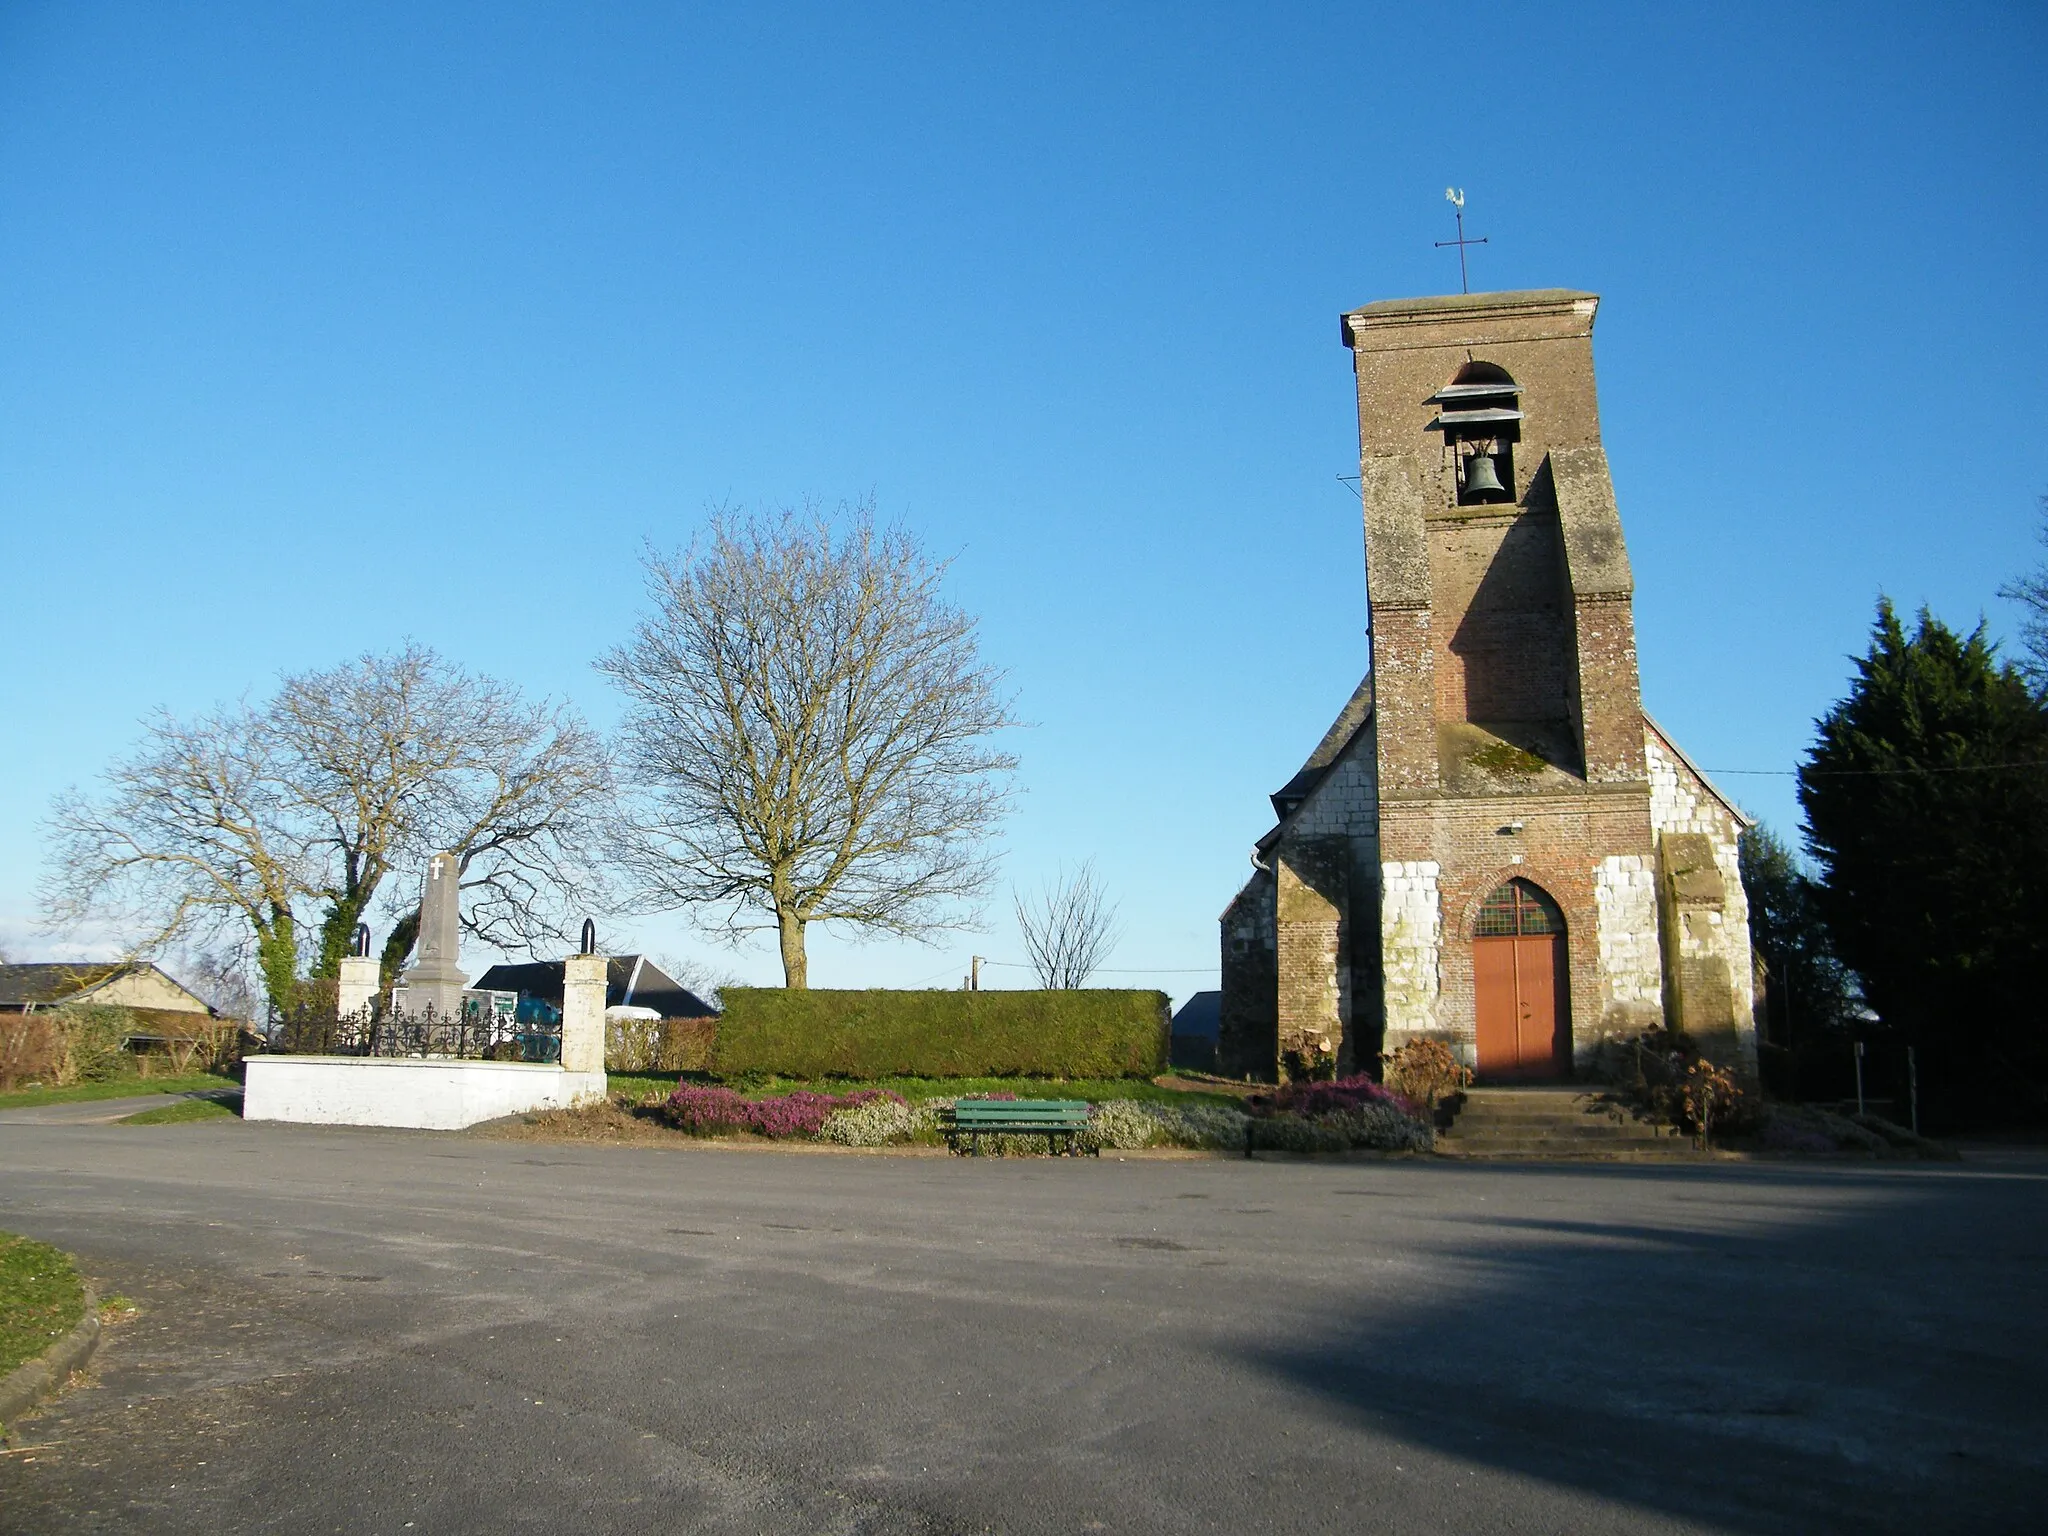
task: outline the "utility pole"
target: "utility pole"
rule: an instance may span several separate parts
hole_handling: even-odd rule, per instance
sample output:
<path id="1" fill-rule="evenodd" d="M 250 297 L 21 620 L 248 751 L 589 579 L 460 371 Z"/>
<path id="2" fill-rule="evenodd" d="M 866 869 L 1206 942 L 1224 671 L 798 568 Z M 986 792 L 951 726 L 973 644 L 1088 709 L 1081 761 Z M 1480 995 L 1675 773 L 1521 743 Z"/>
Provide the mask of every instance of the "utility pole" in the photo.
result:
<path id="1" fill-rule="evenodd" d="M 984 962 L 984 957 L 973 954 L 970 958 L 971 968 L 969 983 L 969 991 L 980 991 L 979 980 L 981 967 Z"/>

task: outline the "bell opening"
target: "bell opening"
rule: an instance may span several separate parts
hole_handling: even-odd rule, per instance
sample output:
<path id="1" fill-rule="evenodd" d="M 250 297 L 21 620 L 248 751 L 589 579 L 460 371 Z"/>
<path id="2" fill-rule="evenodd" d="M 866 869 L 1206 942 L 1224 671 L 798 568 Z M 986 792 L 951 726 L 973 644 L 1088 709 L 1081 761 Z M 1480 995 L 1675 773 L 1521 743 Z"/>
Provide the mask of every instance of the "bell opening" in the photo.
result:
<path id="1" fill-rule="evenodd" d="M 1484 505 L 1505 503 L 1513 500 L 1511 446 L 1497 443 L 1482 446 L 1460 458 L 1458 468 L 1458 505 Z"/>

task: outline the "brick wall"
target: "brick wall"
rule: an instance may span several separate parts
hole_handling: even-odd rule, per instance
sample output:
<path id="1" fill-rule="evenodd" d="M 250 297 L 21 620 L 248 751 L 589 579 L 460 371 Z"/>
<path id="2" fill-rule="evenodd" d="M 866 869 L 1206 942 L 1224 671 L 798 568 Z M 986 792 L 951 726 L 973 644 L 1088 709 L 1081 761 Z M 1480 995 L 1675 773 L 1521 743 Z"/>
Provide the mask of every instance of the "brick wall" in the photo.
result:
<path id="1" fill-rule="evenodd" d="M 1434 694 L 1437 719 L 1457 721 L 1567 721 L 1569 714 L 1571 628 L 1567 621 L 1562 550 L 1554 511 L 1510 509 L 1504 512 L 1438 514 L 1429 519 L 1428 533 L 1433 589 Z"/>

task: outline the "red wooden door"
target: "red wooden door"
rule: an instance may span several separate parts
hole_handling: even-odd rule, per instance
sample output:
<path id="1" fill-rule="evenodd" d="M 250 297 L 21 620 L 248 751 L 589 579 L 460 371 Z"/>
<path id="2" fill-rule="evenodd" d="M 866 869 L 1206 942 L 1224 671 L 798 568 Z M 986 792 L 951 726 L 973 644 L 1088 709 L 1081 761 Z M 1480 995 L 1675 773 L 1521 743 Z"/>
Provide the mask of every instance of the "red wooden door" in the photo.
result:
<path id="1" fill-rule="evenodd" d="M 1473 950 L 1478 1073 L 1487 1079 L 1500 1080 L 1555 1077 L 1562 1074 L 1560 1042 L 1568 1012 L 1562 916 L 1552 901 L 1527 882 L 1516 880 L 1501 888 L 1484 906 Z"/>
<path id="2" fill-rule="evenodd" d="M 1474 966 L 1478 1072 L 1488 1078 L 1518 1075 L 1519 1053 L 1519 989 L 1516 977 L 1516 938 L 1510 937 L 1478 937 L 1474 944 Z"/>

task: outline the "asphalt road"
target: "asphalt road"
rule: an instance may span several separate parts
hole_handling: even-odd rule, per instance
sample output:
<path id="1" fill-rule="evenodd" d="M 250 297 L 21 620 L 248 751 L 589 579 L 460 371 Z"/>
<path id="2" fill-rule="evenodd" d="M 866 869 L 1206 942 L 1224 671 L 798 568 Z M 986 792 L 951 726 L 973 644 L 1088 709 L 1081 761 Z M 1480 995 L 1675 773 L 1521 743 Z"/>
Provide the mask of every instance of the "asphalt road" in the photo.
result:
<path id="1" fill-rule="evenodd" d="M 452 1136 L 203 1122 L 163 1127 L 0 1125 L 0 1225 L 60 1244 L 142 1311 L 105 1345 L 92 1381 L 18 1428 L 0 1464 L 0 1530 L 196 1532 L 1913 1531 L 2040 1530 L 2048 1488 L 2047 1168 L 2039 1164 L 1507 1167 L 1422 1162 L 979 1160 L 541 1145 Z"/>

